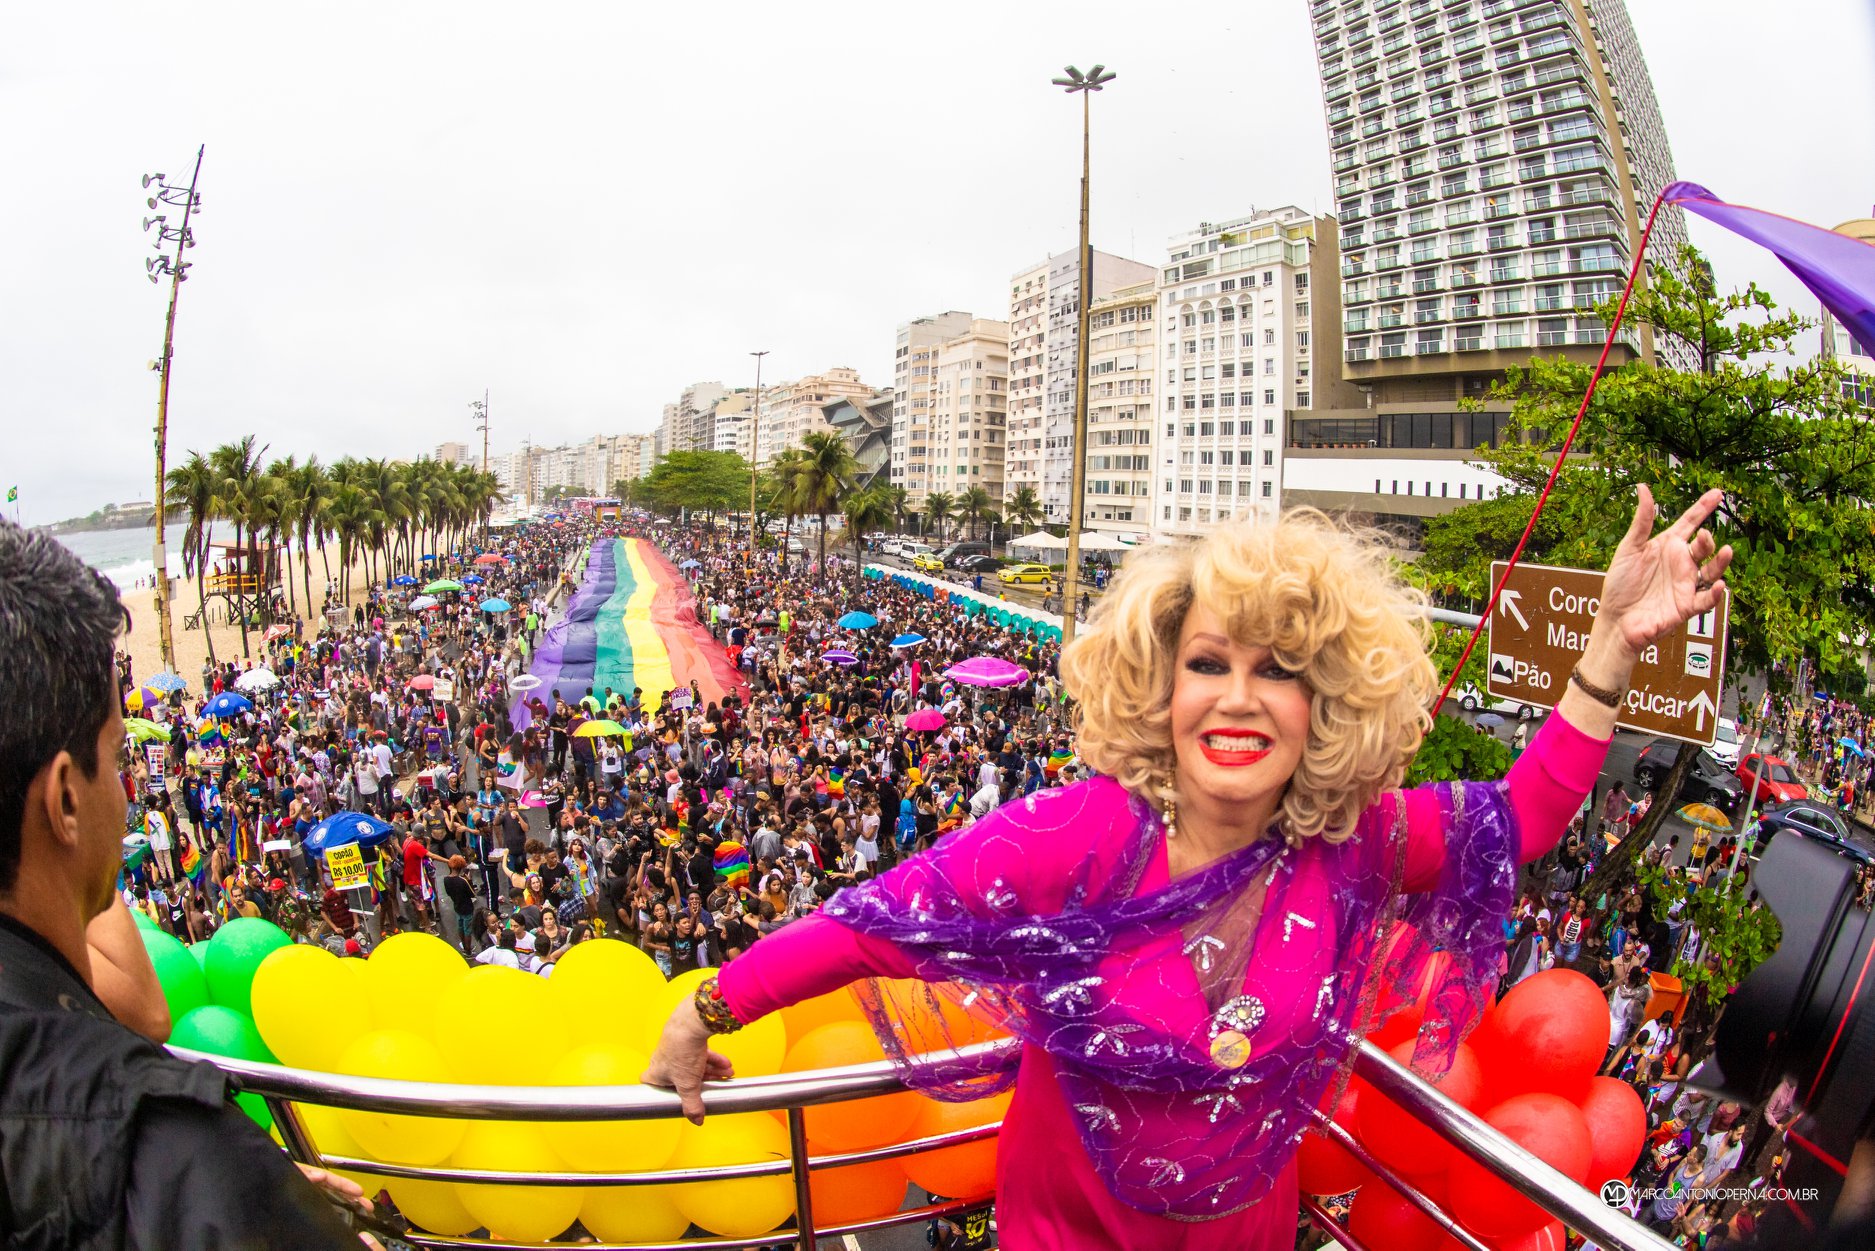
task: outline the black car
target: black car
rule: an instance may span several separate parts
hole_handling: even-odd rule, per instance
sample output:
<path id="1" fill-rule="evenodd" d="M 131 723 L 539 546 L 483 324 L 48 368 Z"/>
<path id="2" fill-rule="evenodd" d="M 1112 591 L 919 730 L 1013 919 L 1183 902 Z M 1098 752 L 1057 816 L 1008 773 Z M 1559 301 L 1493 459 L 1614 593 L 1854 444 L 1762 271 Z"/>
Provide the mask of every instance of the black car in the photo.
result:
<path id="1" fill-rule="evenodd" d="M 1698 749 L 1692 768 L 1680 792 L 1680 802 L 1685 803 L 1705 802 L 1728 813 L 1734 813 L 1742 801 L 1744 788 L 1735 775 L 1727 769 L 1706 749 Z M 1670 769 L 1681 744 L 1676 740 L 1656 738 L 1640 750 L 1634 770 L 1636 781 L 1647 790 L 1654 791 Z"/>
<path id="2" fill-rule="evenodd" d="M 979 554 L 966 556 L 958 561 L 955 567 L 962 572 L 969 574 L 982 573 L 989 574 L 1000 568 L 1003 562 L 999 558 L 988 555 Z"/>
<path id="3" fill-rule="evenodd" d="M 1787 830 L 1818 842 L 1859 864 L 1875 863 L 1875 854 L 1853 841 L 1844 819 L 1824 806 L 1806 801 L 1767 807 L 1747 833 L 1756 835 L 1751 854 L 1759 856 L 1776 835 Z"/>

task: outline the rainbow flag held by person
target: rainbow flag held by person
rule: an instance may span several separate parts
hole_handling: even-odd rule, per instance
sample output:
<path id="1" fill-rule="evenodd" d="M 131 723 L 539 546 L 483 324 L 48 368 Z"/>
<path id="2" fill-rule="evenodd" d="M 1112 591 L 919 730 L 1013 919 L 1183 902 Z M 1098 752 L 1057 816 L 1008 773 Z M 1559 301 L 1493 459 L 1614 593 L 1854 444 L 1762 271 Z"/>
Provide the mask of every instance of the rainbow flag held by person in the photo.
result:
<path id="1" fill-rule="evenodd" d="M 206 870 L 206 861 L 192 841 L 184 836 L 181 840 L 181 848 L 179 863 L 183 875 L 199 889 L 202 884 L 202 880 Z"/>
<path id="2" fill-rule="evenodd" d="M 1072 760 L 1074 752 L 1064 749 L 1056 749 L 1048 756 L 1044 766 L 1046 777 L 1053 778 L 1059 773 L 1060 769 Z"/>
<path id="3" fill-rule="evenodd" d="M 751 870 L 749 855 L 745 847 L 737 841 L 730 840 L 722 843 L 715 850 L 713 859 L 716 877 L 731 890 L 739 889 L 747 884 Z"/>
<path id="4" fill-rule="evenodd" d="M 829 770 L 828 791 L 830 795 L 836 798 L 844 797 L 845 791 L 845 775 L 844 770 L 836 766 L 830 766 Z"/>

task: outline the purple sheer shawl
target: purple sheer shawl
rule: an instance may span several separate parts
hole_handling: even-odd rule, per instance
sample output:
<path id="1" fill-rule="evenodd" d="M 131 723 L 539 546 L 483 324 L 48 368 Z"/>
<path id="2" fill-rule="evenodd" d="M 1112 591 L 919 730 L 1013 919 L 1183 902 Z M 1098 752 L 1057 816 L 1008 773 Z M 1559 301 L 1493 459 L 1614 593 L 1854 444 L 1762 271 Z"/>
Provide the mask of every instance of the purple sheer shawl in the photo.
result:
<path id="1" fill-rule="evenodd" d="M 1117 1198 L 1144 1212 L 1189 1220 L 1225 1216 L 1262 1197 L 1287 1166 L 1315 1108 L 1346 1077 L 1357 1037 L 1413 998 L 1432 952 L 1445 951 L 1450 960 L 1432 992 L 1413 1060 L 1424 1071 L 1439 1072 L 1484 1007 L 1499 972 L 1500 920 L 1514 899 L 1517 835 L 1503 784 L 1454 784 L 1435 787 L 1446 837 L 1440 881 L 1430 892 L 1402 894 L 1406 806 L 1394 793 L 1367 809 L 1352 836 L 1337 845 L 1315 838 L 1293 848 L 1273 835 L 1144 895 L 1138 889 L 1165 835 L 1156 814 L 1108 779 L 1017 800 L 884 876 L 836 894 L 821 911 L 828 917 L 909 953 L 925 986 L 873 981 L 858 988 L 873 1025 L 909 1084 L 936 1098 L 973 1099 L 1010 1085 L 1015 1065 L 988 1078 L 950 1052 L 930 1053 L 930 1026 L 907 1028 L 907 1020 L 943 1018 L 939 996 L 1047 1052 L 1094 1169 Z"/>

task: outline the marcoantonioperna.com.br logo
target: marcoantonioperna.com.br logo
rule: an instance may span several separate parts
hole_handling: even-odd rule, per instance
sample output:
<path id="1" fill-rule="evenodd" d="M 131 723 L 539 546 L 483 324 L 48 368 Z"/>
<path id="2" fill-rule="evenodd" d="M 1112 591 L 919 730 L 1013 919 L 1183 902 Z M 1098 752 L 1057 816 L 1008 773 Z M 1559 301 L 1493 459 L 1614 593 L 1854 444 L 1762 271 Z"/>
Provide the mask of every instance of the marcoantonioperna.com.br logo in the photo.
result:
<path id="1" fill-rule="evenodd" d="M 1601 1200 L 1610 1207 L 1623 1208 L 1636 1201 L 1647 1203 L 1656 1198 L 1681 1195 L 1687 1203 L 1773 1201 L 1815 1202 L 1821 1197 L 1817 1188 L 1749 1187 L 1711 1188 L 1705 1187 L 1633 1187 L 1623 1180 L 1604 1181 L 1599 1192 Z"/>

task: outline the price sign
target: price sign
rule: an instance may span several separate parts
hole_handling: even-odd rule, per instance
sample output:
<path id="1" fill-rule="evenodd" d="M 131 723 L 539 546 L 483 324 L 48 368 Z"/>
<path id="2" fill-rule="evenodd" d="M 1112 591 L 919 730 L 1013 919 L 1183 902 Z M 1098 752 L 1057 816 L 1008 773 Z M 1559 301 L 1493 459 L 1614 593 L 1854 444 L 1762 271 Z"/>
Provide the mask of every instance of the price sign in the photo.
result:
<path id="1" fill-rule="evenodd" d="M 452 679 L 438 678 L 434 680 L 431 692 L 432 700 L 438 702 L 452 702 L 454 694 L 454 683 Z"/>
<path id="2" fill-rule="evenodd" d="M 368 876 L 359 847 L 354 843 L 328 849 L 326 856 L 327 867 L 332 877 L 335 888 L 342 890 L 367 886 Z"/>

